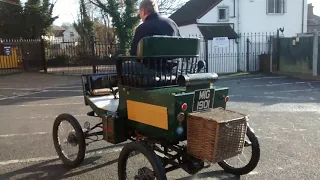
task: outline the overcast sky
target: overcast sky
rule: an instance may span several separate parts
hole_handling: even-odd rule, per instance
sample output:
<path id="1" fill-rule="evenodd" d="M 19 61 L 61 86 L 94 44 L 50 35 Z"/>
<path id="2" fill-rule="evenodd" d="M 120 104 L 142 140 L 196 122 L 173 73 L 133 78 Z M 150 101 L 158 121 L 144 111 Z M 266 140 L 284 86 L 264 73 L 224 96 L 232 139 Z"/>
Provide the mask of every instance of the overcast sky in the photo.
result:
<path id="1" fill-rule="evenodd" d="M 53 24 L 60 25 L 64 22 L 71 22 L 71 23 L 76 19 L 77 13 L 78 4 L 78 0 L 58 0 L 58 1 L 55 6 L 54 11 L 54 15 L 59 15 L 59 19 L 57 19 Z M 308 0 L 308 3 L 312 3 L 314 6 L 314 14 L 319 15 L 320 17 L 320 0 Z M 21 1 L 25 1 L 27 0 L 23 0 Z"/>
<path id="2" fill-rule="evenodd" d="M 54 15 L 59 15 L 59 19 L 57 19 L 54 23 L 54 24 L 61 25 L 63 22 L 67 22 L 71 23 L 75 20 L 77 20 L 78 3 L 78 0 L 58 0 L 54 8 Z"/>

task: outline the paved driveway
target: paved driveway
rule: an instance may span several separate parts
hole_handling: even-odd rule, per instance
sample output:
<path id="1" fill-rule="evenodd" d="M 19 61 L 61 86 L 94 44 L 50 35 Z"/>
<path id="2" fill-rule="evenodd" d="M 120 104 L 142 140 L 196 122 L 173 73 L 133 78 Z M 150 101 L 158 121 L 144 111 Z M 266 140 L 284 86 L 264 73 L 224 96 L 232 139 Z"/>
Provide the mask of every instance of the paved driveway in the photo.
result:
<path id="1" fill-rule="evenodd" d="M 117 159 L 122 146 L 113 146 L 104 142 L 99 142 L 88 147 L 86 159 L 78 169 L 68 170 L 63 167 L 58 159 L 52 143 L 51 131 L 54 118 L 61 113 L 67 112 L 75 116 L 82 124 L 89 119 L 94 124 L 97 120 L 86 116 L 89 108 L 84 106 L 79 76 L 63 76 L 43 74 L 20 74 L 0 77 L 0 179 L 117 179 Z M 222 79 L 216 85 L 226 85 L 230 87 L 230 102 L 227 108 L 249 114 L 251 124 L 260 140 L 261 148 L 261 160 L 257 168 L 251 173 L 240 178 L 244 179 L 271 180 L 278 179 L 320 179 L 320 81 L 309 81 L 281 76 L 259 75 L 249 75 L 245 76 Z M 214 165 L 195 176 L 190 176 L 181 170 L 177 170 L 168 174 L 168 179 L 240 179 L 229 174 L 222 172 L 220 166 Z"/>

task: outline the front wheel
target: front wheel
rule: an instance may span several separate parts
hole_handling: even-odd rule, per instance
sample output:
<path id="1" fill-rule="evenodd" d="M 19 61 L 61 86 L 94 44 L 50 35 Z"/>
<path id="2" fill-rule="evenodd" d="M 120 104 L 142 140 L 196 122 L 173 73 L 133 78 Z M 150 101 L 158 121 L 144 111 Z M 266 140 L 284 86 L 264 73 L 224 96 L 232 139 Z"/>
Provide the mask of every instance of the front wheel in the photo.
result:
<path id="1" fill-rule="evenodd" d="M 244 160 L 248 160 L 247 156 L 246 158 L 247 153 L 244 153 L 245 150 L 250 148 L 251 146 L 251 158 L 250 158 L 248 163 L 246 163 L 240 159 L 241 158 L 237 156 L 217 163 L 227 172 L 236 175 L 242 175 L 250 173 L 251 171 L 255 169 L 260 159 L 260 146 L 258 140 L 258 139 L 255 135 L 252 129 L 248 126 L 247 128 L 247 132 L 246 134 L 250 141 L 246 140 L 242 155 L 246 156 L 245 157 Z M 227 161 L 229 161 L 233 162 L 238 160 L 237 164 L 244 164 L 246 165 L 239 167 L 234 166 L 236 165 L 229 165 L 232 164 Z"/>
<path id="2" fill-rule="evenodd" d="M 142 142 L 133 142 L 124 146 L 120 154 L 118 164 L 118 174 L 119 180 L 124 180 L 128 179 L 133 180 L 143 179 L 154 180 L 166 180 L 166 174 L 161 162 L 157 155 L 154 152 L 146 143 Z M 129 158 L 133 159 L 131 163 L 129 162 Z M 148 166 L 143 164 L 147 162 Z"/>
<path id="3" fill-rule="evenodd" d="M 83 160 L 85 156 L 86 147 L 84 134 L 82 129 L 79 123 L 72 115 L 68 114 L 61 114 L 55 119 L 52 132 L 53 134 L 53 140 L 56 151 L 58 155 L 65 165 L 69 167 L 74 168 L 78 166 Z M 61 129 L 60 129 L 62 125 L 66 125 Z M 60 137 L 63 133 L 64 137 L 62 138 Z M 59 131 L 61 130 L 65 131 L 63 132 Z M 73 153 L 72 150 L 76 150 Z M 64 146 L 66 146 L 65 150 Z M 71 128 L 69 129 L 66 128 Z"/>

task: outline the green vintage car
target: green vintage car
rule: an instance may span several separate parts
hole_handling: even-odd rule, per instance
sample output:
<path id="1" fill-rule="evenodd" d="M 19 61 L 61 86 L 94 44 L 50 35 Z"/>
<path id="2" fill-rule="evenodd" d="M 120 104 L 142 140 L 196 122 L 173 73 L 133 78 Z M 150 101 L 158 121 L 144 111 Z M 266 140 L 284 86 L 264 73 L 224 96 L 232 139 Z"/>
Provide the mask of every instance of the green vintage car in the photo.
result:
<path id="1" fill-rule="evenodd" d="M 118 163 L 118 173 L 119 179 L 167 179 L 166 174 L 180 168 L 191 174 L 195 174 L 206 167 L 205 164 L 218 163 L 226 172 L 238 175 L 248 174 L 257 166 L 260 156 L 260 149 L 258 140 L 248 123 L 248 117 L 243 114 L 226 109 L 226 105 L 229 99 L 228 94 L 228 87 L 215 86 L 215 81 L 219 79 L 217 73 L 207 73 L 205 61 L 199 59 L 200 39 L 162 36 L 152 36 L 144 38 L 139 42 L 137 56 L 133 57 L 121 56 L 117 57 L 117 73 L 111 73 L 82 75 L 84 101 L 85 105 L 93 108 L 87 115 L 97 117 L 102 121 L 92 127 L 89 122 L 84 123 L 83 129 L 73 115 L 65 113 L 58 116 L 54 122 L 53 131 L 53 139 L 56 150 L 63 163 L 70 167 L 77 167 L 84 159 L 87 145 L 100 140 L 104 140 L 112 144 L 123 144 Z M 230 164 L 227 160 L 235 160 L 237 156 L 243 153 L 245 147 L 251 147 L 249 162 L 240 167 L 236 167 Z M 61 142 L 58 137 L 58 130 L 63 121 L 70 123 L 73 130 L 68 131 L 65 139 Z M 69 144 L 77 150 L 73 159 L 61 148 L 62 144 Z M 135 165 L 129 166 L 128 159 L 137 157 L 137 153 L 142 156 L 135 160 Z M 137 162 L 144 158 L 152 165 L 148 167 Z M 137 167 L 130 178 L 127 171 Z M 129 155 L 134 151 L 138 152 L 133 156 Z"/>

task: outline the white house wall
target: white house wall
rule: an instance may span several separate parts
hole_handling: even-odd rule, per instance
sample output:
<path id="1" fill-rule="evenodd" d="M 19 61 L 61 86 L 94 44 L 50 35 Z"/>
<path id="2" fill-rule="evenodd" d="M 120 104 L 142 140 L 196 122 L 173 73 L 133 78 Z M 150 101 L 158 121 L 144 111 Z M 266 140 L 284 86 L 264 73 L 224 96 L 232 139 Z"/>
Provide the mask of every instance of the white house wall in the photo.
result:
<path id="1" fill-rule="evenodd" d="M 238 53 L 237 48 L 237 44 L 234 43 L 234 40 L 230 40 L 229 43 L 229 47 L 221 48 L 217 48 L 213 47 L 213 45 L 212 40 L 208 40 L 208 71 L 210 72 L 221 73 L 230 73 L 237 72 L 237 55 Z M 234 6 L 233 4 L 234 0 L 225 0 L 221 2 L 201 18 L 198 20 L 198 24 L 202 24 L 223 23 L 234 23 L 233 27 L 236 32 L 237 30 L 236 22 L 236 18 L 234 18 L 234 9 L 233 11 Z M 225 21 L 219 22 L 218 19 L 218 7 L 220 7 L 221 6 L 227 6 L 228 8 L 228 14 L 229 20 L 224 22 Z"/>
<path id="2" fill-rule="evenodd" d="M 267 9 L 266 4 L 267 4 L 266 0 L 244 0 L 240 5 L 240 28 L 241 32 L 245 33 L 272 32 L 276 32 L 278 28 L 284 28 L 284 36 L 294 36 L 298 33 L 302 33 L 302 14 L 303 10 L 302 5 L 304 1 L 304 23 L 303 32 L 307 32 L 307 12 L 308 8 L 307 4 L 307 0 L 291 0 L 286 0 L 286 12 L 283 14 L 266 14 Z"/>
<path id="3" fill-rule="evenodd" d="M 67 42 L 75 42 L 73 41 L 78 40 L 79 36 L 79 35 L 73 26 L 71 26 L 68 28 L 63 32 L 64 36 L 64 41 Z M 75 33 L 74 34 L 74 35 L 72 38 L 70 35 L 71 32 Z"/>
<path id="4" fill-rule="evenodd" d="M 236 56 L 237 52 L 237 45 L 231 41 L 230 42 L 230 46 L 234 46 L 233 47 L 223 48 L 216 48 L 212 47 L 212 40 L 210 40 L 208 44 L 208 70 L 209 72 L 224 73 L 229 73 L 236 72 L 237 70 L 237 60 Z M 191 24 L 193 25 L 180 26 L 179 29 L 181 36 L 186 37 L 200 37 L 201 33 L 196 24 Z M 203 39 L 201 37 L 200 50 L 200 58 L 198 59 L 205 60 L 205 44 Z M 226 57 L 227 55 L 228 57 L 227 59 Z M 231 59 L 228 58 L 232 57 Z"/>
<path id="5" fill-rule="evenodd" d="M 285 0 L 286 4 L 286 13 L 282 14 L 267 14 L 267 0 L 235 0 L 236 4 L 235 13 L 234 12 L 234 0 L 223 0 L 206 14 L 198 20 L 199 24 L 226 23 L 234 23 L 234 28 L 236 32 L 247 33 L 262 33 L 270 32 L 275 33 L 278 28 L 285 28 L 284 36 L 294 36 L 298 33 L 302 33 L 302 24 L 303 22 L 303 32 L 307 32 L 307 11 L 308 9 L 307 0 Z M 225 22 L 218 22 L 218 6 L 228 6 L 229 21 Z M 302 5 L 304 1 L 304 21 L 302 22 L 302 14 L 303 10 Z"/>
<path id="6" fill-rule="evenodd" d="M 238 70 L 247 71 L 247 54 L 249 51 L 249 71 L 256 71 L 259 67 L 259 54 L 268 53 L 270 44 L 269 39 L 272 34 L 275 34 L 278 28 L 284 28 L 283 36 L 296 36 L 296 34 L 302 32 L 302 24 L 303 22 L 303 32 L 307 32 L 307 0 L 286 0 L 286 13 L 277 15 L 271 14 L 267 14 L 267 0 L 235 0 L 236 4 L 235 13 L 234 10 L 234 0 L 224 0 L 216 6 L 201 18 L 197 21 L 199 25 L 209 25 L 215 23 L 231 23 L 235 31 L 242 36 L 239 40 L 239 44 L 236 44 L 234 40 L 230 40 L 230 45 L 226 48 L 216 48 L 212 47 L 212 41 L 209 41 L 209 49 L 208 53 L 209 57 L 209 72 L 226 73 L 235 72 Z M 228 6 L 228 14 L 229 20 L 220 22 L 218 20 L 218 8 L 222 6 Z M 304 1 L 304 21 L 302 22 L 302 11 L 303 13 L 302 5 Z M 249 39 L 249 50 L 248 52 L 246 40 Z M 196 25 L 188 25 L 193 27 Z"/>
<path id="7" fill-rule="evenodd" d="M 200 24 L 204 24 L 221 23 L 234 23 L 234 28 L 237 32 L 237 20 L 234 16 L 234 6 L 233 4 L 234 0 L 224 0 L 221 2 L 216 6 L 212 9 L 206 14 L 198 20 L 198 23 Z M 218 7 L 220 7 L 221 6 L 228 6 L 229 11 L 228 12 L 229 17 L 229 21 L 223 22 L 225 21 L 219 22 L 218 19 Z M 237 1 L 239 0 L 235 0 Z"/>
<path id="8" fill-rule="evenodd" d="M 192 25 L 180 26 L 179 29 L 181 36 L 186 37 L 198 35 L 201 35 L 201 33 L 196 24 L 190 24 Z"/>
<path id="9" fill-rule="evenodd" d="M 78 42 L 80 36 L 79 35 L 73 26 L 71 26 L 67 28 L 63 33 L 63 43 L 61 43 L 61 47 L 62 49 L 66 49 L 68 47 L 72 47 L 78 44 L 77 42 Z M 74 36 L 73 37 L 69 34 L 72 32 L 73 32 Z"/>
<path id="10" fill-rule="evenodd" d="M 203 38 L 200 36 L 202 36 L 201 33 L 196 24 L 192 24 L 192 25 L 181 26 L 179 27 L 180 35 L 183 37 L 197 37 L 201 38 L 200 47 L 200 59 L 204 60 L 205 58 L 205 44 Z"/>

